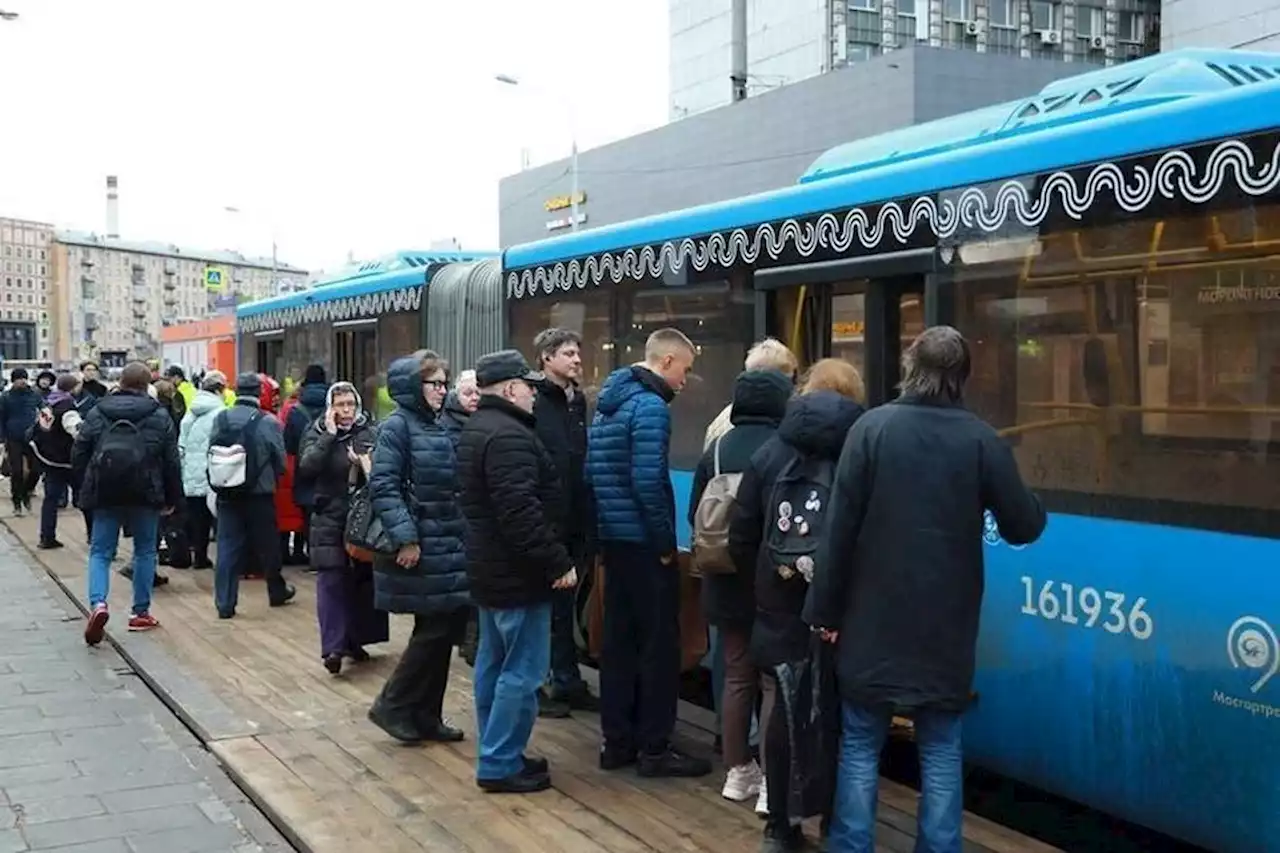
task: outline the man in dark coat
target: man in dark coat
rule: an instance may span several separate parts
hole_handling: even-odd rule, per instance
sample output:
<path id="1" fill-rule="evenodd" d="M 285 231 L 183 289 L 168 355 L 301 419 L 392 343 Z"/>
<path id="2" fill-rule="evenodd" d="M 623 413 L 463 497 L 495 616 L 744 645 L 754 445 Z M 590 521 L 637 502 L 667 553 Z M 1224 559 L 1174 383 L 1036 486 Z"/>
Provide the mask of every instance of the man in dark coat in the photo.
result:
<path id="1" fill-rule="evenodd" d="M 15 515 L 20 516 L 30 510 L 32 493 L 40 476 L 39 468 L 28 446 L 28 433 L 36 423 L 37 415 L 43 405 L 43 394 L 29 384 L 29 374 L 25 368 L 17 367 L 12 370 L 10 376 L 11 386 L 0 395 L 0 440 L 4 445 L 8 464 Z"/>
<path id="2" fill-rule="evenodd" d="M 568 520 L 563 529 L 563 542 L 575 563 L 586 572 L 592 558 L 589 540 L 594 541 L 589 495 L 583 470 L 587 445 L 587 403 L 579 387 L 582 371 L 580 334 L 569 329 L 549 328 L 538 334 L 533 343 L 543 378 L 536 383 L 537 393 L 534 411 L 537 434 L 552 457 L 558 476 Z M 553 593 L 551 668 L 548 682 L 540 698 L 539 713 L 547 717 L 567 717 L 573 709 L 598 713 L 600 703 L 590 692 L 580 673 L 575 632 L 577 589 L 567 588 Z"/>
<path id="3" fill-rule="evenodd" d="M 845 442 L 833 483 L 830 511 L 841 523 L 827 526 L 818 553 L 804 618 L 829 641 L 837 644 L 838 687 L 843 701 L 840 775 L 829 843 L 834 850 L 871 850 L 874 844 L 879 755 L 894 713 L 912 717 L 920 755 L 922 788 L 918 837 L 931 852 L 961 850 L 962 794 L 961 716 L 970 702 L 984 580 L 983 551 L 984 511 L 991 511 L 1002 537 L 1011 544 L 1029 544 L 1040 536 L 1047 520 L 1041 504 L 1023 483 L 1012 452 L 995 431 L 963 406 L 962 390 L 970 372 L 969 345 L 955 328 L 939 326 L 925 330 L 905 353 L 902 397 L 859 418 Z"/>
<path id="4" fill-rule="evenodd" d="M 90 359 L 81 363 L 79 367 L 83 382 L 81 390 L 77 397 L 82 398 L 86 396 L 92 398 L 94 403 L 107 395 L 109 388 L 101 381 L 99 365 Z M 92 404 L 80 403 L 82 416 L 88 408 L 92 408 Z"/>
<path id="5" fill-rule="evenodd" d="M 474 682 L 479 744 L 476 782 L 485 791 L 527 793 L 551 786 L 546 762 L 523 755 L 537 715 L 538 692 L 548 670 L 553 590 L 571 589 L 578 579 L 569 553 L 561 541 L 566 518 L 562 492 L 552 460 L 534 430 L 535 383 L 542 379 L 514 349 L 483 356 L 476 364 L 476 381 L 481 390 L 479 405 L 460 435 L 458 459 L 462 506 L 467 523 L 467 557 L 472 596 L 478 607 L 480 635 Z"/>
<path id="6" fill-rule="evenodd" d="M 657 329 L 647 340 L 643 362 L 613 371 L 603 384 L 589 435 L 586 474 L 594 496 L 598 538 L 605 563 L 603 639 L 601 661 L 601 720 L 604 739 L 600 757 L 601 769 L 615 770 L 637 763 L 640 775 L 693 777 L 709 774 L 712 765 L 704 759 L 686 755 L 670 746 L 678 701 L 680 664 L 679 593 L 674 495 L 669 473 L 670 419 L 668 404 L 685 385 L 697 352 L 691 342 L 679 329 Z"/>
<path id="7" fill-rule="evenodd" d="M 764 775 L 750 753 L 750 728 L 759 688 L 758 669 L 750 654 L 751 629 L 755 619 L 754 562 L 749 562 L 733 574 L 704 574 L 702 581 L 702 601 L 709 625 L 717 628 L 724 657 L 725 674 L 722 696 L 715 701 L 720 710 L 724 760 L 728 771 L 722 793 L 725 798 L 740 802 L 758 794 Z M 775 435 L 793 390 L 790 377 L 773 370 L 748 370 L 739 375 L 734 385 L 730 417 L 732 428 L 713 440 L 695 470 L 689 506 L 689 523 L 694 526 L 697 509 L 707 485 L 716 474 L 744 473 L 750 466 L 753 455 Z"/>
<path id="8" fill-rule="evenodd" d="M 294 598 L 296 590 L 282 578 L 274 496 L 277 481 L 285 471 L 285 457 L 281 427 L 276 417 L 261 410 L 260 397 L 264 391 L 259 373 L 243 373 L 237 379 L 235 404 L 217 415 L 211 428 L 209 447 L 212 454 L 218 448 L 246 447 L 245 489 L 237 494 L 218 490 L 211 474 L 211 484 L 216 490 L 217 558 L 215 564 L 215 603 L 220 619 L 235 617 L 240 579 L 252 564 L 261 567 L 266 579 L 269 605 L 275 607 L 286 605 Z"/>
<path id="9" fill-rule="evenodd" d="M 454 442 L 435 417 L 448 388 L 446 363 L 435 352 L 424 350 L 393 362 L 388 372 L 388 389 L 397 407 L 379 427 L 370 480 L 371 503 L 396 551 L 394 558 L 379 558 L 374 565 L 375 605 L 380 611 L 414 614 L 413 632 L 399 662 L 367 714 L 370 720 L 400 742 L 461 741 L 465 734 L 443 718 L 443 704 L 453 647 L 462 639 L 470 606 L 465 543 L 466 525 L 459 508 Z"/>
<path id="10" fill-rule="evenodd" d="M 117 392 L 106 397 L 83 419 L 72 448 L 72 478 L 82 484 L 79 494 L 82 509 L 92 513 L 93 525 L 88 564 L 88 601 L 91 611 L 85 631 L 85 641 L 92 646 L 102 641 L 108 618 L 107 602 L 111 565 L 122 526 L 128 524 L 134 534 L 133 561 L 133 609 L 128 625 L 130 631 L 147 631 L 160 625 L 150 613 L 151 595 L 157 560 L 156 545 L 161 515 L 170 513 L 183 497 L 177 447 L 177 434 L 169 414 L 147 393 L 151 373 L 145 364 L 135 361 L 124 368 Z"/>

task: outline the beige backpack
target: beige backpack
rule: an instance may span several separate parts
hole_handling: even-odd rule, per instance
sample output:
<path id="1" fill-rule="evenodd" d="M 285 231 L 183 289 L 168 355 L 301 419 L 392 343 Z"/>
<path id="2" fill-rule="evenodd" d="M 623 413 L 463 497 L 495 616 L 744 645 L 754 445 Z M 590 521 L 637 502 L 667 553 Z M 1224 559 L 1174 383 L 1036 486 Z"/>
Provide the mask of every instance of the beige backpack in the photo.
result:
<path id="1" fill-rule="evenodd" d="M 694 567 L 697 574 L 731 574 L 737 571 L 729 551 L 729 530 L 742 473 L 722 473 L 720 469 L 720 446 L 723 436 L 715 441 L 713 452 L 714 474 L 707 484 L 697 506 L 694 519 L 693 549 Z"/>

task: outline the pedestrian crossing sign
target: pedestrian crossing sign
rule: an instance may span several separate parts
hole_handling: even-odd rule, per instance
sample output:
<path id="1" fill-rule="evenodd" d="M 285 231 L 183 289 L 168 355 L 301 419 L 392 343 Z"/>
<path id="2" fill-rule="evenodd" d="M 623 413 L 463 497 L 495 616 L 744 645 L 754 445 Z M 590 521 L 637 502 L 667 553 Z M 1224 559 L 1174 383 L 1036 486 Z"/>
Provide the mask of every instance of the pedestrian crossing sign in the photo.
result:
<path id="1" fill-rule="evenodd" d="M 219 291 L 223 290 L 224 273 L 220 268 L 214 267 L 206 267 L 204 274 L 204 280 L 207 291 Z"/>

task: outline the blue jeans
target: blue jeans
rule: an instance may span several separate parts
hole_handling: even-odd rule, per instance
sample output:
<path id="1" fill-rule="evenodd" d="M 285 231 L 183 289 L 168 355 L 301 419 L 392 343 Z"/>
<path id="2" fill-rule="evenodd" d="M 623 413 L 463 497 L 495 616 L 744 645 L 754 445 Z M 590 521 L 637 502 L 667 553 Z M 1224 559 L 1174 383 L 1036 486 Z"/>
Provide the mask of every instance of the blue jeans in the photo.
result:
<path id="1" fill-rule="evenodd" d="M 121 526 L 127 524 L 133 532 L 133 602 L 132 613 L 136 615 L 149 612 L 153 585 L 157 563 L 157 538 L 160 518 L 159 511 L 153 508 L 135 507 L 131 508 L 99 508 L 92 511 L 93 525 L 89 552 L 88 575 L 88 596 L 91 609 L 108 600 L 111 561 L 115 558 Z"/>
<path id="2" fill-rule="evenodd" d="M 874 851 L 880 756 L 893 715 L 889 710 L 870 709 L 843 702 L 842 707 L 842 738 L 837 787 L 828 845 L 831 853 L 870 853 Z M 961 736 L 961 715 L 957 713 L 921 710 L 913 716 L 920 763 L 921 785 L 915 853 L 962 853 L 963 786 Z"/>
<path id="3" fill-rule="evenodd" d="M 45 465 L 44 474 L 44 496 L 41 506 L 40 529 L 40 541 L 45 542 L 53 541 L 56 537 L 57 520 L 60 505 L 67 496 L 70 483 L 70 470 Z"/>
<path id="4" fill-rule="evenodd" d="M 511 609 L 478 608 L 480 636 L 474 675 L 474 689 L 478 730 L 478 755 L 477 778 L 481 780 L 503 779 L 520 773 L 523 768 L 523 753 L 532 732 L 538 711 L 538 693 L 550 663 L 551 603 Z"/>

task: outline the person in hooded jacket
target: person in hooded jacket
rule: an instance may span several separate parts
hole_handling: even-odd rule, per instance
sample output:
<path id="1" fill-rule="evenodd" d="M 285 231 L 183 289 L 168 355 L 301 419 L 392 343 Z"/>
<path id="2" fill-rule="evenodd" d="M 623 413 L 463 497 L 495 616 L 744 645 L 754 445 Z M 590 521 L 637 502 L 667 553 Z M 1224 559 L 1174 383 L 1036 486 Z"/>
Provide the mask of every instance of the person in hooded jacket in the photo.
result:
<path id="1" fill-rule="evenodd" d="M 53 391 L 57 379 L 57 375 L 53 370 L 43 369 L 37 373 L 36 388 L 42 396 L 47 398 L 49 394 Z"/>
<path id="2" fill-rule="evenodd" d="M 765 781 L 761 786 L 756 812 L 767 814 L 762 853 L 774 853 L 802 849 L 805 842 L 798 819 L 788 815 L 790 752 L 789 726 L 777 698 L 778 682 L 773 668 L 809 658 L 811 648 L 810 629 L 801 617 L 809 584 L 800 573 L 782 577 L 763 542 L 766 519 L 771 521 L 776 508 L 770 505 L 775 483 L 794 460 L 824 460 L 834 467 L 848 432 L 864 411 L 865 387 L 855 367 L 835 358 L 818 361 L 807 373 L 798 395 L 789 402 L 777 432 L 753 456 L 740 483 L 729 533 L 729 546 L 736 567 L 754 578 L 755 614 L 750 636 L 751 659 L 763 672 L 764 701 L 761 716 Z"/>
<path id="3" fill-rule="evenodd" d="M 725 668 L 723 692 L 717 704 L 721 712 L 722 752 L 728 772 L 721 794 L 729 800 L 742 801 L 758 795 L 764 777 L 750 750 L 750 728 L 759 688 L 759 671 L 750 653 L 751 628 L 755 618 L 754 562 L 731 574 L 704 574 L 702 581 L 702 601 L 708 623 L 718 630 Z M 708 483 L 716 473 L 726 474 L 746 472 L 754 454 L 776 434 L 793 391 L 791 377 L 776 370 L 748 370 L 739 375 L 734 385 L 730 419 L 732 427 L 714 439 L 695 470 L 689 506 L 689 521 L 692 527 L 698 506 Z"/>
<path id="4" fill-rule="evenodd" d="M 327 411 L 329 386 L 326 372 L 320 364 L 313 364 L 306 367 L 303 380 L 282 410 L 281 417 L 287 462 L 286 473 L 277 490 L 277 510 L 286 562 L 296 565 L 308 565 L 307 551 L 310 519 L 314 506 L 313 484 L 305 478 L 301 480 L 295 475 L 302 440 L 308 433 L 308 429 L 322 419 Z M 292 533 L 292 552 L 285 544 Z"/>
<path id="5" fill-rule="evenodd" d="M 10 387 L 0 394 L 0 439 L 4 444 L 9 473 L 12 497 L 15 515 L 20 516 L 31 509 L 31 495 L 40 477 L 39 464 L 29 449 L 28 434 L 34 426 L 43 403 L 43 394 L 29 384 L 29 374 L 25 368 L 17 367 L 10 372 Z"/>
<path id="6" fill-rule="evenodd" d="M 51 549 L 64 547 L 56 537 L 58 509 L 65 500 L 71 484 L 71 454 L 74 441 L 82 421 L 74 396 L 81 382 L 76 375 L 68 373 L 58 377 L 55 389 L 46 400 L 33 433 L 31 448 L 43 468 L 44 484 L 44 496 L 42 501 L 38 549 Z"/>
<path id="7" fill-rule="evenodd" d="M 679 329 L 655 330 L 646 341 L 644 362 L 612 371 L 602 387 L 589 433 L 586 474 L 594 495 L 598 538 L 605 562 L 603 639 L 600 666 L 602 744 L 600 767 L 612 771 L 636 764 L 640 775 L 650 777 L 696 777 L 711 773 L 710 761 L 675 750 L 671 743 L 678 702 L 680 667 L 679 581 L 674 494 L 669 475 L 670 403 L 686 383 L 697 353 L 693 344 Z"/>
<path id="8" fill-rule="evenodd" d="M 134 533 L 133 560 L 133 605 L 128 627 L 130 631 L 149 631 L 160 624 L 149 612 L 156 565 L 156 543 L 161 516 L 170 513 L 182 496 L 176 435 L 170 415 L 147 393 L 151 371 L 140 361 L 125 366 L 117 392 L 104 398 L 83 421 L 72 448 L 72 477 L 82 484 L 79 495 L 82 509 L 91 512 L 93 525 L 88 564 L 88 601 L 91 611 L 85 631 L 85 641 L 96 646 L 102 639 L 109 616 L 107 605 L 111 560 L 115 554 L 122 525 L 128 521 Z"/>
<path id="9" fill-rule="evenodd" d="M 389 640 L 388 614 L 375 610 L 372 569 L 370 564 L 353 560 L 346 550 L 345 537 L 351 490 L 364 484 L 371 471 L 375 432 L 365 414 L 359 394 L 350 382 L 337 382 L 328 388 L 325 412 L 307 428 L 300 444 L 295 485 L 305 487 L 314 498 L 309 535 L 309 557 L 316 574 L 316 601 L 323 665 L 332 675 L 340 674 L 345 657 L 359 663 L 370 659 L 363 646 Z"/>
<path id="10" fill-rule="evenodd" d="M 466 525 L 459 507 L 455 447 L 450 435 L 438 424 L 438 414 L 448 390 L 447 364 L 435 351 L 422 350 L 391 363 L 386 381 L 397 407 L 379 426 L 370 482 L 373 509 L 397 551 L 396 556 L 377 559 L 374 567 L 375 607 L 386 612 L 414 614 L 414 630 L 397 666 L 368 712 L 369 720 L 400 742 L 461 741 L 465 735 L 442 716 L 452 649 L 463 637 L 470 605 L 465 544 Z"/>
<path id="11" fill-rule="evenodd" d="M 181 569 L 190 567 L 191 551 L 186 535 L 186 522 L 185 517 L 186 503 L 184 499 L 175 507 L 174 512 L 162 519 L 158 544 L 159 564 Z M 187 409 L 186 402 L 173 381 L 165 377 L 152 383 L 156 399 L 168 413 L 173 421 L 176 435 L 180 433 L 180 426 Z"/>
<path id="12" fill-rule="evenodd" d="M 186 506 L 187 540 L 192 552 L 192 569 L 208 569 L 213 565 L 209 558 L 209 547 L 214 520 L 208 502 L 210 488 L 208 478 L 208 453 L 214 418 L 225 409 L 223 394 L 228 381 L 221 371 L 209 371 L 202 379 L 200 390 L 196 392 L 179 428 L 179 448 L 183 477 L 183 488 Z"/>
<path id="13" fill-rule="evenodd" d="M 955 328 L 936 325 L 922 332 L 904 353 L 901 397 L 865 415 L 848 435 L 835 474 L 829 503 L 840 523 L 823 531 L 804 619 L 835 648 L 841 711 L 841 744 L 830 845 L 835 850 L 868 851 L 874 848 L 880 755 L 894 714 L 911 717 L 919 753 L 921 785 L 917 849 L 938 853 L 961 853 L 963 812 L 962 715 L 970 705 L 984 580 L 984 515 L 990 511 L 1001 537 L 1011 545 L 1027 545 L 1039 538 L 1047 521 L 1042 505 L 1021 479 L 1013 452 L 995 430 L 963 406 L 963 391 L 971 366 L 968 344 Z"/>

